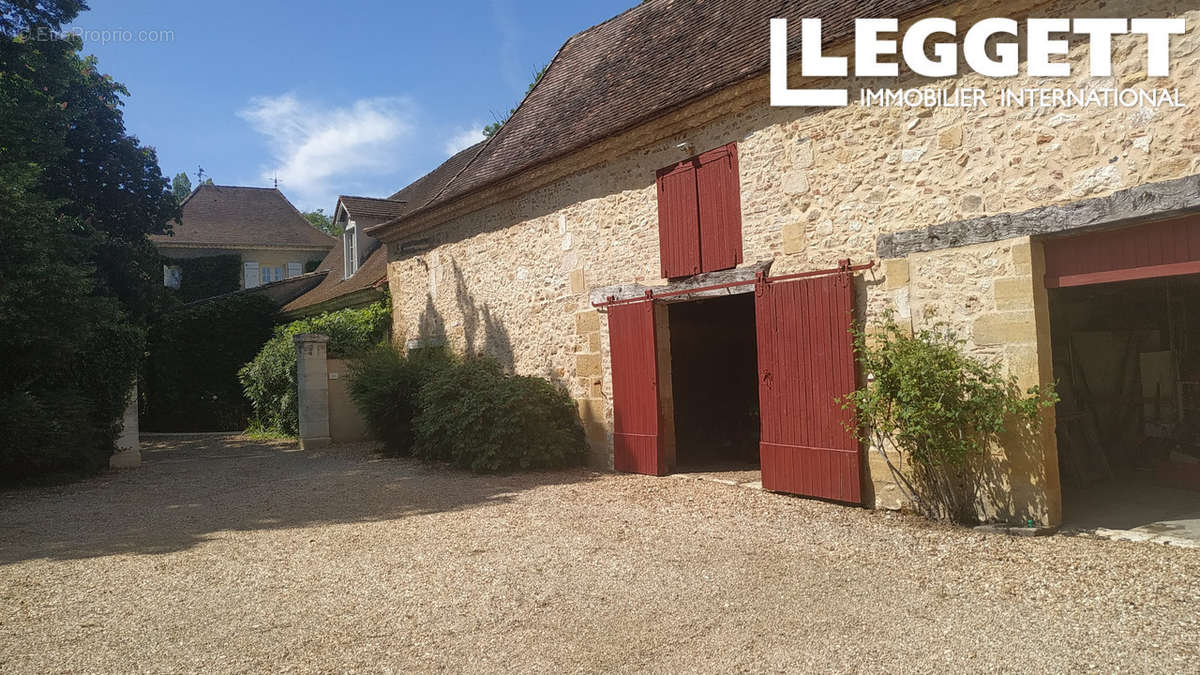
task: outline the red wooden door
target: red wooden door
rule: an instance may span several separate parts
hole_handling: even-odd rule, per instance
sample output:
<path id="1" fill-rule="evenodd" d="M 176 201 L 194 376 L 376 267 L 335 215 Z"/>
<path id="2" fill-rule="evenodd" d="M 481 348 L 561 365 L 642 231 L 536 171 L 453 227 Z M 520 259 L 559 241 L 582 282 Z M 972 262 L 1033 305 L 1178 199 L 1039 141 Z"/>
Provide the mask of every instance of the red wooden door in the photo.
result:
<path id="1" fill-rule="evenodd" d="M 614 413 L 614 469 L 623 472 L 657 475 L 665 475 L 666 468 L 660 446 L 656 346 L 655 338 L 654 305 L 649 300 L 631 303 L 611 305 L 608 310 Z"/>
<path id="2" fill-rule="evenodd" d="M 850 273 L 836 274 L 781 282 L 761 281 L 756 288 L 756 304 L 761 426 L 760 458 L 764 489 L 861 504 L 859 443 L 845 425 L 853 417 L 843 408 L 840 399 L 856 387 L 851 333 L 853 291 Z"/>

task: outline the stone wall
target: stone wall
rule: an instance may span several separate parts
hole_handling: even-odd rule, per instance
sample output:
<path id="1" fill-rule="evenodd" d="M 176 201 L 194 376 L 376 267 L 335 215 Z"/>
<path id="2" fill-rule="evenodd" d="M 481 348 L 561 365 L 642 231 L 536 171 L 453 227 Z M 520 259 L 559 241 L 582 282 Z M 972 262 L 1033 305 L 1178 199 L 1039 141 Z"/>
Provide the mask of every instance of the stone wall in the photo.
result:
<path id="1" fill-rule="evenodd" d="M 773 274 L 834 267 L 840 257 L 862 262 L 875 257 L 878 235 L 948 222 L 1101 196 L 1123 188 L 1200 172 L 1200 71 L 1200 37 L 1194 27 L 1200 15 L 1193 1 L 1007 3 L 1011 17 L 1022 4 L 1041 16 L 1185 16 L 1189 31 L 1173 38 L 1171 78 L 1145 81 L 1144 38 L 1121 36 L 1114 39 L 1114 77 L 1088 78 L 1086 46 L 1076 45 L 1069 55 L 1074 76 L 1050 82 L 1023 77 L 994 82 L 971 73 L 939 82 L 907 78 L 888 82 L 849 82 L 852 103 L 860 86 L 1011 87 L 1145 86 L 1177 88 L 1185 108 L 1000 108 L 992 100 L 983 108 L 914 109 L 849 107 L 822 110 L 769 107 L 764 75 L 530 173 L 525 193 L 479 208 L 462 208 L 430 234 L 432 250 L 402 254 L 391 244 L 389 272 L 396 335 L 401 339 L 446 339 L 458 349 L 491 353 L 519 372 L 544 376 L 564 384 L 576 400 L 598 457 L 611 459 L 612 410 L 606 316 L 589 306 L 588 289 L 620 283 L 659 284 L 655 170 L 684 158 L 676 145 L 687 140 L 700 152 L 735 140 L 738 144 L 745 264 L 774 258 Z M 860 310 L 867 319 L 892 306 L 915 323 L 947 318 L 969 335 L 973 353 L 1003 360 L 1025 381 L 1046 381 L 1036 298 L 1044 293 L 1034 269 L 1038 247 L 1023 239 L 915 254 L 864 274 L 859 295 Z M 999 472 L 995 483 L 1012 494 L 1010 514 L 1029 513 L 1042 522 L 1057 522 L 1057 469 L 1052 432 L 1037 449 Z M 994 2 L 960 4 L 931 13 L 967 22 L 996 13 Z M 1014 474 L 1038 462 L 1036 481 Z"/>

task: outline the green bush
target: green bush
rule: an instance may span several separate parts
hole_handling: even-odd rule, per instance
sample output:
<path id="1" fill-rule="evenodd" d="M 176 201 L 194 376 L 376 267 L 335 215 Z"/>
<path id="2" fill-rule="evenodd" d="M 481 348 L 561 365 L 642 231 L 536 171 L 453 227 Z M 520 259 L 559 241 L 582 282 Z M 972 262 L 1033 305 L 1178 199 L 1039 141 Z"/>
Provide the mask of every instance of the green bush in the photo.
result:
<path id="1" fill-rule="evenodd" d="M 424 459 L 444 461 L 478 472 L 550 468 L 580 463 L 586 454 L 585 437 L 574 404 L 565 391 L 542 378 L 508 375 L 495 360 L 484 357 L 468 357 L 447 367 L 434 370 L 417 393 L 417 412 L 414 422 L 413 454 Z"/>
<path id="2" fill-rule="evenodd" d="M 253 409 L 252 424 L 256 429 L 294 436 L 298 431 L 296 356 L 293 336 L 303 333 L 321 333 L 329 336 L 328 352 L 332 356 L 355 356 L 386 339 L 390 323 L 389 302 L 385 299 L 362 308 L 345 309 L 295 321 L 275 328 L 272 336 L 237 374 L 245 398 Z"/>
<path id="3" fill-rule="evenodd" d="M 269 298 L 255 294 L 243 295 L 239 294 L 197 303 L 161 315 L 151 326 L 143 382 L 142 425 L 148 431 L 240 431 L 246 427 L 250 409 L 242 394 L 237 371 L 258 352 L 271 335 L 275 305 Z"/>
<path id="4" fill-rule="evenodd" d="M 927 516 L 967 521 L 977 518 L 976 493 L 980 485 L 980 461 L 1003 432 L 1028 432 L 1037 427 L 1042 409 L 1053 405 L 1057 398 L 1050 387 L 1033 387 L 1022 393 L 1013 377 L 1004 375 L 999 363 L 985 363 L 962 352 L 964 341 L 944 324 L 912 333 L 896 324 L 890 313 L 870 335 L 860 330 L 855 332 L 855 350 L 861 369 L 868 377 L 867 386 L 851 394 L 843 404 L 855 412 L 860 439 L 880 452 L 902 492 Z M 885 450 L 892 449 L 898 462 Z"/>
<path id="5" fill-rule="evenodd" d="M 186 303 L 234 292 L 240 289 L 240 277 L 242 270 L 241 255 L 229 254 L 191 258 L 162 258 L 162 265 L 181 267 L 181 283 L 175 294 L 181 302 Z"/>
<path id="6" fill-rule="evenodd" d="M 414 438 L 413 423 L 418 411 L 417 395 L 422 385 L 434 377 L 437 371 L 451 365 L 452 361 L 445 349 L 435 348 L 413 350 L 407 354 L 391 345 L 380 345 L 350 363 L 349 394 L 374 437 L 382 442 L 389 453 L 399 455 L 411 454 Z"/>

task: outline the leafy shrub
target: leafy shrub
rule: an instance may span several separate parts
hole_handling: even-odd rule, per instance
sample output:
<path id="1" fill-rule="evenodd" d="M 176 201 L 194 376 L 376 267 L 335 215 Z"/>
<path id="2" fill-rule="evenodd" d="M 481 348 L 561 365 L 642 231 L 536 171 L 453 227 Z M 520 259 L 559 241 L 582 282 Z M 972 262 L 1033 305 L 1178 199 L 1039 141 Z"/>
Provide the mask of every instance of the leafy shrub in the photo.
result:
<path id="1" fill-rule="evenodd" d="M 558 467 L 582 462 L 586 451 L 583 428 L 578 419 L 575 407 L 566 392 L 542 378 L 508 375 L 495 360 L 484 357 L 468 357 L 445 368 L 435 369 L 417 393 L 417 414 L 414 420 L 414 455 L 426 459 L 445 461 L 479 472 Z"/>
<path id="2" fill-rule="evenodd" d="M 843 404 L 855 411 L 861 440 L 872 445 L 884 457 L 900 489 L 925 515 L 967 521 L 977 516 L 975 495 L 980 483 L 978 473 L 987 449 L 1010 424 L 1010 430 L 1032 430 L 1039 424 L 1041 408 L 1052 406 L 1057 398 L 1051 389 L 1034 387 L 1022 393 L 1013 377 L 1004 377 L 999 363 L 985 363 L 962 353 L 963 340 L 944 324 L 912 334 L 897 325 L 890 313 L 871 335 L 859 330 L 855 334 L 855 351 L 863 372 L 868 374 L 867 386 L 852 393 Z M 897 464 L 886 451 L 890 446 L 899 458 Z"/>
<path id="3" fill-rule="evenodd" d="M 345 309 L 295 321 L 275 328 L 272 336 L 237 374 L 245 399 L 249 402 L 253 412 L 252 425 L 260 430 L 294 436 L 298 431 L 296 356 L 293 336 L 303 333 L 321 333 L 329 336 L 328 350 L 331 356 L 353 356 L 376 345 L 386 338 L 390 322 L 389 304 L 386 299 L 362 308 Z"/>
<path id="4" fill-rule="evenodd" d="M 192 258 L 162 258 L 162 264 L 170 266 L 177 266 L 181 268 L 181 282 L 176 294 L 180 301 L 186 303 L 239 291 L 242 266 L 241 255 L 229 254 Z"/>
<path id="5" fill-rule="evenodd" d="M 423 385 L 435 376 L 437 370 L 451 366 L 452 362 L 448 352 L 440 348 L 415 349 L 407 353 L 391 345 L 380 345 L 350 363 L 349 395 L 365 420 L 372 435 L 383 443 L 389 453 L 406 456 L 411 453 L 414 440 L 413 423 L 418 411 L 417 394 Z"/>
<path id="6" fill-rule="evenodd" d="M 143 388 L 142 425 L 150 431 L 229 431 L 245 429 L 250 409 L 242 394 L 238 379 L 238 369 L 254 356 L 271 335 L 275 305 L 269 298 L 255 294 L 243 295 L 239 294 L 197 303 L 163 314 L 151 325 Z"/>

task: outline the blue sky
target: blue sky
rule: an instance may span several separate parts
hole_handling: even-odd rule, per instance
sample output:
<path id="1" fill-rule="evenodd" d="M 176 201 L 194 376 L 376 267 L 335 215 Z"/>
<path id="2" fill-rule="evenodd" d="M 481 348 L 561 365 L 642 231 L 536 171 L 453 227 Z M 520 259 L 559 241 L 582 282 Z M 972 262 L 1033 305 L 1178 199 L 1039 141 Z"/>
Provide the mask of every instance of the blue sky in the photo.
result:
<path id="1" fill-rule="evenodd" d="M 187 3 L 140 0 L 91 0 L 91 8 L 68 26 L 83 32 L 85 53 L 96 54 L 101 70 L 128 86 L 124 121 L 129 132 L 156 149 L 164 175 L 185 171 L 194 182 L 198 165 L 219 184 L 268 186 L 277 172 L 281 189 L 301 210 L 332 209 L 338 194 L 385 196 L 435 167 L 455 150 L 480 138 L 478 129 L 517 104 L 537 68 L 549 62 L 565 38 L 633 6 L 638 0 L 421 2 L 267 2 L 252 0 Z M 133 41 L 103 40 L 100 31 L 130 31 Z M 142 31 L 170 31 L 170 39 L 140 39 Z"/>

